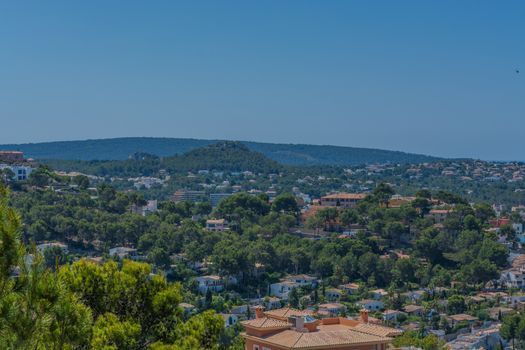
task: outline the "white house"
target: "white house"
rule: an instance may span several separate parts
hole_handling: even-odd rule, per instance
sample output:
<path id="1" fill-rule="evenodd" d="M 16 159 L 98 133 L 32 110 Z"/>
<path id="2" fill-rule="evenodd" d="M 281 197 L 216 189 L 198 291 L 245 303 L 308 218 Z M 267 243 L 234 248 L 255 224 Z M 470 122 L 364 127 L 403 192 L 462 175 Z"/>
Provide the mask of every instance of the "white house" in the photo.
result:
<path id="1" fill-rule="evenodd" d="M 501 272 L 499 281 L 501 285 L 510 288 L 518 288 L 522 289 L 525 285 L 525 270 L 522 268 L 512 268 L 510 269 L 504 270 Z"/>
<path id="2" fill-rule="evenodd" d="M 312 276 L 304 274 L 299 274 L 301 275 L 292 275 L 285 277 L 285 280 L 288 281 L 293 282 L 301 286 L 305 286 L 314 287 L 317 285 L 317 278 L 314 276 Z"/>
<path id="3" fill-rule="evenodd" d="M 136 254 L 137 249 L 126 247 L 116 247 L 109 249 L 109 255 L 111 256 L 115 256 L 121 258 L 121 259 L 131 257 L 135 252 Z"/>
<path id="4" fill-rule="evenodd" d="M 394 321 L 401 315 L 407 315 L 403 312 L 398 310 L 392 310 L 388 309 L 390 310 L 385 310 L 383 313 L 383 320 L 387 322 Z"/>
<path id="5" fill-rule="evenodd" d="M 410 291 L 402 294 L 405 296 L 412 302 L 417 303 L 421 301 L 425 293 L 425 291 L 423 290 L 417 290 L 413 291 Z"/>
<path id="6" fill-rule="evenodd" d="M 325 298 L 332 301 L 335 300 L 340 300 L 343 295 L 343 291 L 339 289 L 335 288 L 330 288 L 325 290 Z"/>
<path id="7" fill-rule="evenodd" d="M 209 290 L 212 292 L 220 292 L 225 289 L 224 288 L 224 283 L 223 279 L 219 276 L 215 275 L 209 275 L 205 276 L 201 276 L 196 278 L 195 280 L 196 280 L 198 284 L 198 288 L 199 292 L 204 294 L 205 293 Z"/>
<path id="8" fill-rule="evenodd" d="M 319 315 L 332 316 L 336 316 L 346 311 L 346 306 L 340 303 L 327 303 L 325 304 L 320 304 L 318 309 L 318 313 Z"/>
<path id="9" fill-rule="evenodd" d="M 384 303 L 379 300 L 365 299 L 356 303 L 356 305 L 362 308 L 364 308 L 370 311 L 376 311 L 380 310 L 384 308 Z"/>
<path id="10" fill-rule="evenodd" d="M 517 295 L 513 295 L 509 296 L 506 298 L 508 302 L 512 307 L 516 307 L 519 303 L 521 303 L 525 302 L 525 294 L 515 294 Z"/>
<path id="11" fill-rule="evenodd" d="M 206 220 L 206 230 L 211 231 L 220 232 L 225 231 L 229 229 L 227 223 L 224 219 L 208 219 L 210 220 Z"/>
<path id="12" fill-rule="evenodd" d="M 388 296 L 388 292 L 383 289 L 377 289 L 370 292 L 372 296 L 373 299 L 379 300 L 383 298 L 384 297 Z"/>
<path id="13" fill-rule="evenodd" d="M 423 307 L 416 305 L 408 305 L 403 308 L 403 309 L 408 315 L 417 316 L 422 316 L 424 311 Z"/>
<path id="14" fill-rule="evenodd" d="M 237 315 L 233 314 L 228 314 L 223 313 L 219 314 L 223 317 L 225 323 L 225 327 L 228 328 L 233 326 L 238 323 L 239 319 L 239 318 Z"/>
<path id="15" fill-rule="evenodd" d="M 338 288 L 344 291 L 348 294 L 352 294 L 357 293 L 359 289 L 359 285 L 355 283 L 346 283 L 348 284 L 339 285 Z"/>
<path id="16" fill-rule="evenodd" d="M 266 310 L 270 310 L 277 309 L 281 308 L 283 303 L 281 299 L 277 297 L 269 297 L 264 299 L 264 304 L 266 308 Z"/>
<path id="17" fill-rule="evenodd" d="M 16 165 L 0 164 L 0 170 L 7 169 L 11 170 L 14 174 L 13 179 L 17 181 L 22 181 L 27 180 L 33 169 L 32 167 L 23 165 Z"/>
<path id="18" fill-rule="evenodd" d="M 288 296 L 292 289 L 297 288 L 301 286 L 300 284 L 295 282 L 284 280 L 277 283 L 274 283 L 270 285 L 270 295 L 273 296 L 286 300 L 288 299 Z"/>

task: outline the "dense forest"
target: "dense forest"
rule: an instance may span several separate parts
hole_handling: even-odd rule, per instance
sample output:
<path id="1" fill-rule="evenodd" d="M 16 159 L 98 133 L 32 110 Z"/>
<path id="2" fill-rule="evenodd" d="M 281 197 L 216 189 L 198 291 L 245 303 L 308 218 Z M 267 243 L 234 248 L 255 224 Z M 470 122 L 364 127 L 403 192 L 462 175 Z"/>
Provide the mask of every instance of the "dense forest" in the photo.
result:
<path id="1" fill-rule="evenodd" d="M 206 140 L 171 138 L 122 138 L 76 141 L 49 142 L 41 143 L 0 145 L 0 149 L 10 149 L 21 150 L 31 157 L 38 159 L 96 160 L 123 160 L 135 153 L 147 153 L 162 157 L 166 157 L 185 153 L 191 150 L 219 142 L 219 140 Z M 417 163 L 434 161 L 439 158 L 396 151 L 362 148 L 319 145 L 283 144 L 248 142 L 241 141 L 245 146 L 254 151 L 259 152 L 274 160 L 286 165 L 338 165 L 345 166 L 362 164 L 381 163 L 389 162 L 394 163 Z"/>

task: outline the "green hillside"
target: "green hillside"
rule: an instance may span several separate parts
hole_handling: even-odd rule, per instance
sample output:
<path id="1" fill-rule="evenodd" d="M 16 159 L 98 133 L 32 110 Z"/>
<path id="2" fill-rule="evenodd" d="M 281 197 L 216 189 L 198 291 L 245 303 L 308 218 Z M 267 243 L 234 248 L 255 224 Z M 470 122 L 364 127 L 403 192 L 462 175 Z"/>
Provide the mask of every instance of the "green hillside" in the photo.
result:
<path id="1" fill-rule="evenodd" d="M 150 138 L 121 138 L 75 141 L 68 141 L 37 143 L 0 145 L 0 149 L 23 150 L 27 156 L 39 159 L 92 160 L 123 160 L 138 152 L 151 154 L 164 157 L 185 153 L 194 149 L 216 143 L 220 140 L 208 140 L 173 138 Z M 250 142 L 240 142 L 251 150 L 259 152 L 280 163 L 291 165 L 352 165 L 389 162 L 398 163 L 416 163 L 432 161 L 438 159 L 430 156 L 401 152 L 375 149 L 321 145 L 287 144 L 281 144 Z"/>
<path id="2" fill-rule="evenodd" d="M 220 142 L 191 150 L 183 154 L 167 157 L 161 157 L 145 153 L 135 153 L 132 157 L 122 160 L 71 160 L 49 159 L 42 161 L 55 169 L 70 171 L 76 171 L 101 176 L 127 176 L 154 175 L 158 173 L 160 169 L 165 169 L 172 173 L 185 173 L 189 171 L 194 172 L 205 169 L 230 172 L 247 170 L 258 173 L 272 173 L 279 172 L 284 166 L 260 153 L 250 149 L 241 143 L 229 141 L 220 141 Z"/>

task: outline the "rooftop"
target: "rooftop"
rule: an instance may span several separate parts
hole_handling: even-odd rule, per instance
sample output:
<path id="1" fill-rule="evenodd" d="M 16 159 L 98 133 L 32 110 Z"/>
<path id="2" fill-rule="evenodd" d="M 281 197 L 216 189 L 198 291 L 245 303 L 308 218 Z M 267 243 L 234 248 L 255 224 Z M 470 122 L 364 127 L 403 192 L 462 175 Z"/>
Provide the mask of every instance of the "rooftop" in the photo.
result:
<path id="1" fill-rule="evenodd" d="M 329 326 L 317 332 L 298 332 L 294 330 L 287 330 L 267 336 L 263 338 L 266 343 L 290 349 L 304 349 L 313 348 L 321 346 L 333 348 L 351 345 L 360 345 L 380 343 L 388 344 L 392 338 L 378 336 L 350 329 L 340 329 L 337 327 L 331 327 Z"/>
<path id="2" fill-rule="evenodd" d="M 337 193 L 335 194 L 326 195 L 321 198 L 327 200 L 334 199 L 334 200 L 341 199 L 353 199 L 357 200 L 366 198 L 367 195 L 363 193 Z"/>

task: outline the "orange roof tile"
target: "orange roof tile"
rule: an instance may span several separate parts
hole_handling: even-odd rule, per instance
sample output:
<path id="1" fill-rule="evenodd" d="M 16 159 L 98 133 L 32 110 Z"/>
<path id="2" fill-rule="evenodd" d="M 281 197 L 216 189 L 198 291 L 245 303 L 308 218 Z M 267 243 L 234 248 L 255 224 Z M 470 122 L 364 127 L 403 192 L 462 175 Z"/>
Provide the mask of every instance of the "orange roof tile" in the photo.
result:
<path id="1" fill-rule="evenodd" d="M 353 327 L 355 330 L 382 337 L 390 337 L 400 335 L 402 334 L 402 331 L 394 328 L 382 326 L 381 325 L 366 323 L 360 323 Z"/>
<path id="2" fill-rule="evenodd" d="M 308 310 L 301 310 L 289 308 L 280 308 L 282 309 L 269 310 L 264 313 L 269 317 L 284 318 L 295 316 L 304 316 L 313 315 L 313 312 Z"/>
<path id="3" fill-rule="evenodd" d="M 258 318 L 241 322 L 242 325 L 255 328 L 288 328 L 292 326 L 292 325 L 287 322 L 267 317 L 262 317 L 264 318 Z"/>
<path id="4" fill-rule="evenodd" d="M 263 342 L 291 349 L 305 349 L 323 346 L 328 348 L 332 348 L 340 346 L 376 343 L 389 343 L 392 338 L 377 336 L 349 329 L 347 330 L 340 330 L 317 332 L 299 332 L 292 330 L 287 330 L 262 338 Z"/>

